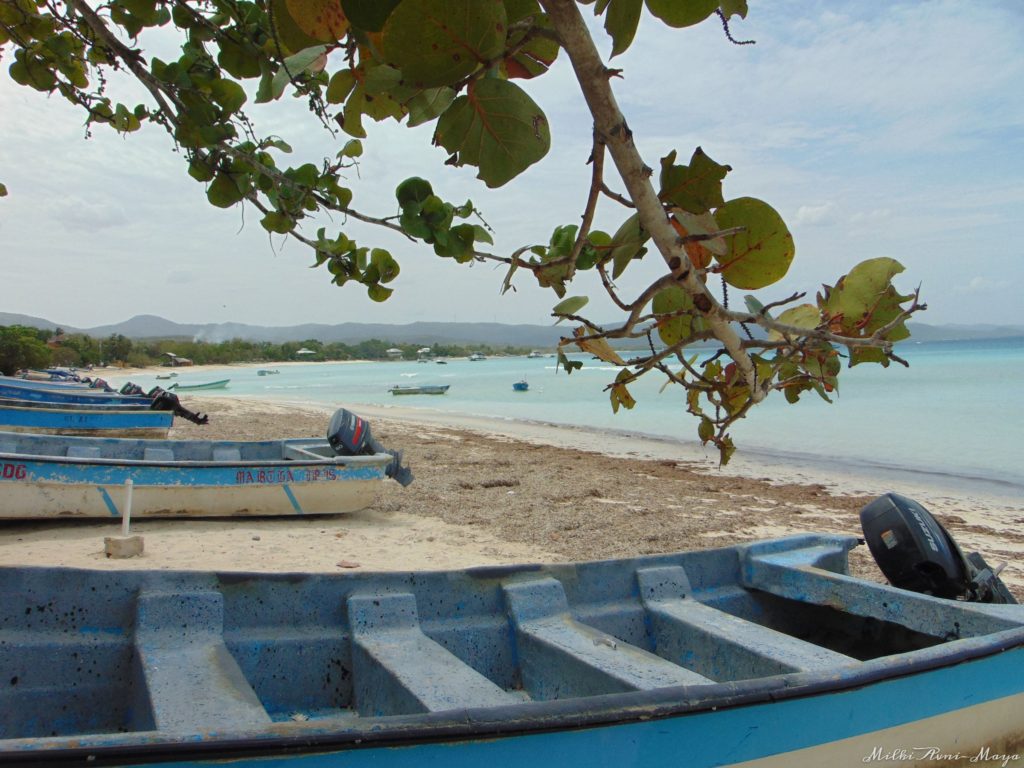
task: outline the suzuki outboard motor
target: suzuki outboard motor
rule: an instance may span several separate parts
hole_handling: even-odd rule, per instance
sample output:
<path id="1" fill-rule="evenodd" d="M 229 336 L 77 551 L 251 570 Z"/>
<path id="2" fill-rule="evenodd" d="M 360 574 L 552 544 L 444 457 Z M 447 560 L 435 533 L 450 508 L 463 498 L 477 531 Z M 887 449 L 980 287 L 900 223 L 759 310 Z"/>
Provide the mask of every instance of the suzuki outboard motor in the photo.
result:
<path id="1" fill-rule="evenodd" d="M 412 470 L 401 464 L 402 452 L 385 449 L 372 435 L 369 423 L 346 409 L 342 408 L 337 410 L 330 420 L 327 433 L 327 439 L 332 449 L 339 455 L 354 455 L 380 453 L 390 454 L 393 458 L 385 470 L 385 474 L 403 486 L 407 486 L 414 480 Z"/>
<path id="2" fill-rule="evenodd" d="M 866 542 L 879 568 L 892 585 L 899 588 L 944 598 L 987 603 L 1018 603 L 998 577 L 1002 569 L 991 569 L 979 553 L 964 554 L 943 526 L 918 502 L 894 493 L 887 493 L 866 505 L 859 514 Z"/>
<path id="3" fill-rule="evenodd" d="M 179 416 L 199 425 L 204 425 L 208 423 L 208 415 L 190 411 L 182 406 L 177 395 L 159 387 L 155 387 L 145 395 L 151 399 L 150 410 L 168 410 Z"/>

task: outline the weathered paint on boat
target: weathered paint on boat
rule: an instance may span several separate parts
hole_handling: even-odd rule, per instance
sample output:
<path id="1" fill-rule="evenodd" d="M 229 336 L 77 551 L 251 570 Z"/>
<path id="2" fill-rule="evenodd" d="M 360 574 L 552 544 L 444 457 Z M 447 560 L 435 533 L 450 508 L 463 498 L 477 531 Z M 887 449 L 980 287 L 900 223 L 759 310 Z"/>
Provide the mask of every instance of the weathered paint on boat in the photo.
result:
<path id="1" fill-rule="evenodd" d="M 173 421 L 173 414 L 168 411 L 146 410 L 132 410 L 128 411 L 87 409 L 77 410 L 56 408 L 16 406 L 0 403 L 0 431 L 23 431 L 46 434 L 95 436 L 166 438 Z"/>
<path id="2" fill-rule="evenodd" d="M 375 500 L 393 456 L 385 453 L 351 456 L 336 455 L 325 440 L 307 439 L 268 441 L 191 441 L 66 437 L 0 431 L 0 518 L 118 517 L 124 513 L 125 480 L 133 480 L 131 517 L 300 515 L 345 513 L 364 508 Z"/>
<path id="3" fill-rule="evenodd" d="M 893 765 L 1020 764 L 1024 744 L 1019 713 L 1024 702 L 1024 608 L 943 600 L 849 577 L 845 569 L 853 537 L 811 535 L 715 550 L 579 564 L 505 566 L 432 573 L 302 574 L 107 572 L 52 568 L 0 568 L 0 709 L 0 761 L 54 765 L 150 764 L 250 768 L 554 766 L 561 768 L 674 768 Z"/>
<path id="4" fill-rule="evenodd" d="M 44 409 L 65 410 L 75 410 L 96 411 L 110 413 L 128 411 L 144 411 L 152 408 L 152 400 L 145 403 L 115 404 L 95 403 L 77 403 L 37 401 L 14 398 L 0 397 L 0 405 L 11 407 L 28 407 Z"/>
<path id="5" fill-rule="evenodd" d="M 21 384 L 5 381 L 0 383 L 0 397 L 13 398 L 43 402 L 97 404 L 149 404 L 152 400 L 143 396 L 131 396 L 84 387 L 68 387 L 63 389 L 30 387 Z"/>

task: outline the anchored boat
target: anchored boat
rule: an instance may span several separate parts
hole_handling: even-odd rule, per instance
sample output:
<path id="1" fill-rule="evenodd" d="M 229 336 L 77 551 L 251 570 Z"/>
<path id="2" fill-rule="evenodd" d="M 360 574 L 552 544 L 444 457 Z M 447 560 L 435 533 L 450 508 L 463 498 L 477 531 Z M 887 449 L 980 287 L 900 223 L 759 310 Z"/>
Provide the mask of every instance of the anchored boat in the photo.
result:
<path id="1" fill-rule="evenodd" d="M 427 384 L 425 385 L 397 385 L 390 387 L 389 391 L 393 395 L 406 395 L 421 394 L 438 395 L 445 394 L 451 385 L 435 385 Z"/>
<path id="2" fill-rule="evenodd" d="M 168 390 L 187 391 L 213 390 L 226 388 L 231 379 L 223 379 L 215 381 L 202 383 L 188 384 L 182 384 L 178 382 L 173 383 L 167 387 Z"/>
<path id="3" fill-rule="evenodd" d="M 1024 607 L 999 603 L 1009 595 L 988 568 L 976 569 L 920 506 L 899 497 L 883 497 L 864 522 L 869 544 L 901 554 L 898 583 L 911 572 L 947 598 L 850 577 L 846 553 L 859 542 L 855 537 L 807 535 L 713 550 L 577 564 L 502 566 L 443 572 L 345 574 L 105 571 L 34 567 L 0 568 L 0 709 L 0 761 L 44 765 L 312 766 L 512 766 L 663 768 L 850 766 L 890 760 L 884 756 L 925 745 L 936 754 L 1001 760 L 1024 752 L 1019 718 L 1024 698 Z M 931 766 L 926 757 L 895 762 Z"/>
<path id="4" fill-rule="evenodd" d="M 54 436 L 0 431 L 0 518 L 117 517 L 125 515 L 127 480 L 132 479 L 131 517 L 294 515 L 348 513 L 371 505 L 387 477 L 407 485 L 413 478 L 398 452 L 385 450 L 371 435 L 368 423 L 341 408 L 331 420 L 326 439 L 308 438 L 268 441 L 146 440 Z"/>

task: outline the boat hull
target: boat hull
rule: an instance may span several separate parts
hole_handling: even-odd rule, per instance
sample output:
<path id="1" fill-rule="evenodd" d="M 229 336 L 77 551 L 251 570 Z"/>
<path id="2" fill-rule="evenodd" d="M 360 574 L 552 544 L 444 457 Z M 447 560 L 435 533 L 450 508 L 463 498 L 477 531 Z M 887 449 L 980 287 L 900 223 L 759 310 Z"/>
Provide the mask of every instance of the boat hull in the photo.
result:
<path id="1" fill-rule="evenodd" d="M 131 517 L 228 517 L 350 513 L 372 504 L 380 490 L 386 461 L 375 463 L 306 463 L 290 461 L 248 462 L 225 466 L 196 463 L 163 466 L 136 462 L 98 464 L 0 455 L 0 518 L 121 517 L 125 504 L 125 480 L 133 480 Z"/>
<path id="2" fill-rule="evenodd" d="M 943 600 L 853 579 L 845 574 L 846 537 L 808 536 L 709 551 L 591 563 L 489 567 L 458 572 L 357 574 L 172 573 L 31 568 L 0 568 L 0 679 L 11 682 L 0 689 L 0 760 L 57 765 L 133 764 L 329 767 L 387 766 L 625 768 L 763 768 L 877 765 L 1020 765 L 1024 751 L 1024 617 L 1021 606 L 990 606 Z"/>
<path id="3" fill-rule="evenodd" d="M 173 414 L 166 411 L 143 410 L 106 412 L 95 410 L 72 410 L 53 408 L 12 407 L 0 404 L 0 430 L 67 435 L 160 438 L 166 437 L 173 421 Z"/>
<path id="4" fill-rule="evenodd" d="M 0 383 L 0 397 L 19 399 L 41 402 L 65 403 L 100 404 L 112 405 L 125 404 L 150 404 L 152 400 L 146 397 L 121 395 L 88 388 L 47 389 L 28 387 L 7 383 Z"/>

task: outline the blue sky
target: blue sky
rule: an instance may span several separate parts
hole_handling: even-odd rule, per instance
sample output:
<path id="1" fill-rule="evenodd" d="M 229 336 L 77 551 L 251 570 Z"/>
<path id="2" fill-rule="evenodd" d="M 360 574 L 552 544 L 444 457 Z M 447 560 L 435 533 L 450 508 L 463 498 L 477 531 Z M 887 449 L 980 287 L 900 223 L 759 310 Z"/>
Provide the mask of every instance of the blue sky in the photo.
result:
<path id="1" fill-rule="evenodd" d="M 734 37 L 756 39 L 756 46 L 729 45 L 715 20 L 689 30 L 670 30 L 645 16 L 632 49 L 612 62 L 625 76 L 614 83 L 620 105 L 650 166 L 674 147 L 685 160 L 697 146 L 734 169 L 725 182 L 726 197 L 759 196 L 778 209 L 793 231 L 798 253 L 787 279 L 759 294 L 766 303 L 800 289 L 812 293 L 864 258 L 895 257 L 908 269 L 896 282 L 905 291 L 920 284 L 930 311 L 917 316 L 922 322 L 1023 324 L 1016 297 L 1024 288 L 1024 248 L 1018 235 L 1024 217 L 1024 4 L 992 0 L 901 2 L 751 0 L 748 20 L 734 23 Z M 459 266 L 385 233 L 346 223 L 344 230 L 362 242 L 390 248 L 403 268 L 390 301 L 376 305 L 359 286 L 333 287 L 303 248 L 262 232 L 255 209 L 213 210 L 162 132 L 152 127 L 124 139 L 100 127 L 85 141 L 81 115 L 63 102 L 17 86 L 6 76 L 7 55 L 0 80 L 0 177 L 11 193 L 0 201 L 0 265 L 4 285 L 0 310 L 40 316 L 83 328 L 149 312 L 182 322 L 236 321 L 270 325 L 350 321 L 403 323 L 417 320 L 545 323 L 558 298 L 520 276 L 514 294 L 498 295 L 503 273 L 491 265 Z M 578 221 L 588 184 L 589 120 L 565 59 L 550 74 L 525 86 L 549 115 L 554 143 L 547 158 L 501 191 L 490 191 L 474 179 L 474 170 L 443 167 L 444 151 L 430 146 L 430 129 L 373 124 L 358 174 L 350 177 L 357 205 L 378 216 L 394 213 L 393 189 L 407 175 L 424 175 L 447 200 L 473 200 L 497 232 L 496 253 L 547 240 L 554 226 Z M 309 121 L 300 105 L 286 96 L 282 103 L 249 110 L 263 132 L 285 136 L 303 162 L 334 154 L 347 137 L 331 136 Z M 596 281 L 584 280 L 569 291 L 590 296 L 596 320 L 615 318 Z M 626 296 L 659 271 L 651 254 L 619 284 Z M 613 232 L 627 212 L 610 202 L 600 207 L 598 227 Z"/>

